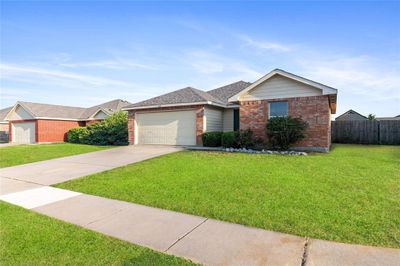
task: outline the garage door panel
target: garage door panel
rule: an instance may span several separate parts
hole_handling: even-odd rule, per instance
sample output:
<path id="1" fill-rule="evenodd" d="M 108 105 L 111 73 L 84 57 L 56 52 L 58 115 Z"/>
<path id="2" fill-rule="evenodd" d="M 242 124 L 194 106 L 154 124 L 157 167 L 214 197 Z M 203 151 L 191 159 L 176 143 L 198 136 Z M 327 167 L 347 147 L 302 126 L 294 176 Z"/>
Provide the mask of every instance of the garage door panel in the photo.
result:
<path id="1" fill-rule="evenodd" d="M 12 142 L 19 143 L 35 143 L 35 129 L 36 125 L 35 122 L 24 122 L 22 123 L 13 123 L 12 126 L 13 131 L 12 134 Z"/>
<path id="2" fill-rule="evenodd" d="M 195 111 L 181 111 L 179 112 L 173 112 L 151 113 L 137 114 L 136 119 L 138 127 L 138 142 L 141 144 L 155 144 L 178 145 L 196 145 L 196 116 Z"/>

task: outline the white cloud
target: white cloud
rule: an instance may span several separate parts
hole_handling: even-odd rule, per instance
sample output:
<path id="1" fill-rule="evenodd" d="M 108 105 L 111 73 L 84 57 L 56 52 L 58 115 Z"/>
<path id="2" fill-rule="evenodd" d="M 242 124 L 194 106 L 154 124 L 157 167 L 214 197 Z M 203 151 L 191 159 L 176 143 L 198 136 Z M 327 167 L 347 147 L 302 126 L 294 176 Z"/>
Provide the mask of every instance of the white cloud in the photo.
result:
<path id="1" fill-rule="evenodd" d="M 249 36 L 241 34 L 235 34 L 235 37 L 239 38 L 247 46 L 261 50 L 273 52 L 280 52 L 278 53 L 286 52 L 290 52 L 293 48 L 289 46 L 288 45 L 276 42 L 266 41 L 257 40 Z"/>
<path id="2" fill-rule="evenodd" d="M 60 66 L 77 68 L 75 67 L 90 67 L 101 68 L 117 70 L 134 69 L 156 70 L 156 67 L 144 64 L 135 63 L 127 60 L 102 60 L 100 61 L 83 62 L 69 63 L 61 63 Z"/>
<path id="3" fill-rule="evenodd" d="M 339 89 L 339 93 L 345 94 L 349 93 L 371 97 L 375 100 L 397 99 L 400 100 L 400 80 L 399 69 L 387 67 L 385 62 L 380 62 L 371 58 L 363 56 L 358 57 L 339 57 L 332 59 L 323 61 L 316 59 L 308 61 L 307 64 L 302 64 L 302 71 L 306 77 L 311 77 L 315 80 L 335 87 Z"/>
<path id="4" fill-rule="evenodd" d="M 197 50 L 198 51 L 193 51 L 187 54 L 184 60 L 184 63 L 189 65 L 200 74 L 210 75 L 214 75 L 216 77 L 226 76 L 226 75 L 235 77 L 236 80 L 240 79 L 247 80 L 253 80 L 260 77 L 261 73 L 247 65 L 243 62 L 234 58 L 228 58 L 215 53 L 211 53 L 207 51 Z"/>
<path id="5" fill-rule="evenodd" d="M 78 82 L 82 84 L 100 86 L 129 86 L 130 84 L 125 82 L 111 79 L 94 76 L 78 74 L 73 72 L 69 72 L 50 69 L 41 68 L 26 66 L 6 64 L 0 64 L 1 79 L 14 79 L 19 80 L 19 78 L 25 79 L 29 77 L 44 79 L 49 79 L 53 80 L 56 79 L 62 82 L 63 80 L 70 81 Z"/>

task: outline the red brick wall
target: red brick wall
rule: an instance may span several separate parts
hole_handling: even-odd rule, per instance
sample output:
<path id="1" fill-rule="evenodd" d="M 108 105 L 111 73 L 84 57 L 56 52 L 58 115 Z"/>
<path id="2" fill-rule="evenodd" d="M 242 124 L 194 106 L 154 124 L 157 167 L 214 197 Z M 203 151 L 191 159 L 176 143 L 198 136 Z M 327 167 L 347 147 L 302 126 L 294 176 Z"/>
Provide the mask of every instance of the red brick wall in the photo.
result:
<path id="1" fill-rule="evenodd" d="M 203 124 L 204 110 L 204 106 L 202 105 L 197 105 L 193 106 L 188 106 L 170 107 L 154 108 L 135 110 L 129 110 L 128 113 L 128 140 L 130 145 L 133 145 L 135 141 L 134 139 L 135 123 L 135 113 L 137 112 L 142 113 L 149 112 L 175 111 L 192 110 L 196 110 L 196 144 L 198 145 L 202 145 L 202 140 L 201 136 L 203 132 Z"/>
<path id="2" fill-rule="evenodd" d="M 268 119 L 268 103 L 274 101 L 288 101 L 288 112 L 289 116 L 300 117 L 307 122 L 309 126 L 306 134 L 306 138 L 295 145 L 297 147 L 312 147 L 328 149 L 331 143 L 331 112 L 329 106 L 328 96 L 324 95 L 322 96 L 300 97 L 269 100 L 247 101 L 240 102 L 240 130 L 250 129 L 253 131 L 255 136 L 266 140 L 265 126 Z"/>
<path id="3" fill-rule="evenodd" d="M 67 140 L 67 133 L 70 129 L 78 127 L 82 125 L 82 123 L 75 121 L 48 120 L 37 120 L 36 125 L 36 135 L 37 133 L 36 140 L 38 142 L 62 142 Z"/>

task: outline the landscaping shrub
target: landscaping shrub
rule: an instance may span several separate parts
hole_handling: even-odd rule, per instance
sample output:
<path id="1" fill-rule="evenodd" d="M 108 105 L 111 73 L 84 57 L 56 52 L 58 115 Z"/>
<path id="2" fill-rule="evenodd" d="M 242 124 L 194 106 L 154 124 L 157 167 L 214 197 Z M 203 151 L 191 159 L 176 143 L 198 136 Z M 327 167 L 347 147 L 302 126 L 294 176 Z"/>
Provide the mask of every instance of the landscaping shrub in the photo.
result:
<path id="1" fill-rule="evenodd" d="M 203 133 L 202 136 L 203 146 L 210 147 L 220 147 L 221 145 L 221 138 L 223 133 L 221 132 L 205 132 L 207 133 Z"/>
<path id="2" fill-rule="evenodd" d="M 241 130 L 239 133 L 237 141 L 237 146 L 240 148 L 253 148 L 255 145 L 255 140 L 253 136 L 253 132 L 249 129 L 245 130 Z"/>
<path id="3" fill-rule="evenodd" d="M 290 117 L 275 117 L 268 120 L 266 127 L 267 134 L 269 141 L 274 147 L 278 147 L 283 150 L 287 150 L 291 145 L 304 138 L 306 130 L 308 126 L 306 122 L 305 122 L 300 118 L 295 118 L 288 116 Z"/>
<path id="4" fill-rule="evenodd" d="M 104 120 L 94 124 L 87 127 L 74 128 L 68 131 L 68 142 L 97 145 L 128 145 L 127 113 L 122 112 L 116 112 L 109 117 Z"/>
<path id="5" fill-rule="evenodd" d="M 222 135 L 222 146 L 226 148 L 253 148 L 255 145 L 255 141 L 253 137 L 253 133 L 252 131 L 248 129 L 248 130 L 225 132 Z"/>
<path id="6" fill-rule="evenodd" d="M 237 141 L 239 133 L 238 131 L 233 131 L 229 132 L 224 132 L 223 131 L 221 140 L 223 148 L 238 148 L 237 143 Z"/>
<path id="7" fill-rule="evenodd" d="M 85 127 L 77 127 L 79 128 L 74 128 L 69 130 L 67 136 L 67 141 L 71 143 L 86 143 L 87 139 L 90 134 L 87 128 Z"/>

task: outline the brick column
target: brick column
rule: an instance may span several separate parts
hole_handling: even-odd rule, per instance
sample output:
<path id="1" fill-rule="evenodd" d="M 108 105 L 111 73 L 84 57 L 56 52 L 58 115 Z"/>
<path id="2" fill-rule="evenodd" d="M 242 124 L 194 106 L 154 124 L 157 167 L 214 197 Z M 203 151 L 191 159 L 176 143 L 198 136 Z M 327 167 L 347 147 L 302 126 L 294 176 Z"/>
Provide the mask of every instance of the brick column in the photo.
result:
<path id="1" fill-rule="evenodd" d="M 135 127 L 135 112 L 133 110 L 129 110 L 131 111 L 128 111 L 128 141 L 130 145 L 134 145 L 135 143 L 134 135 Z"/>

